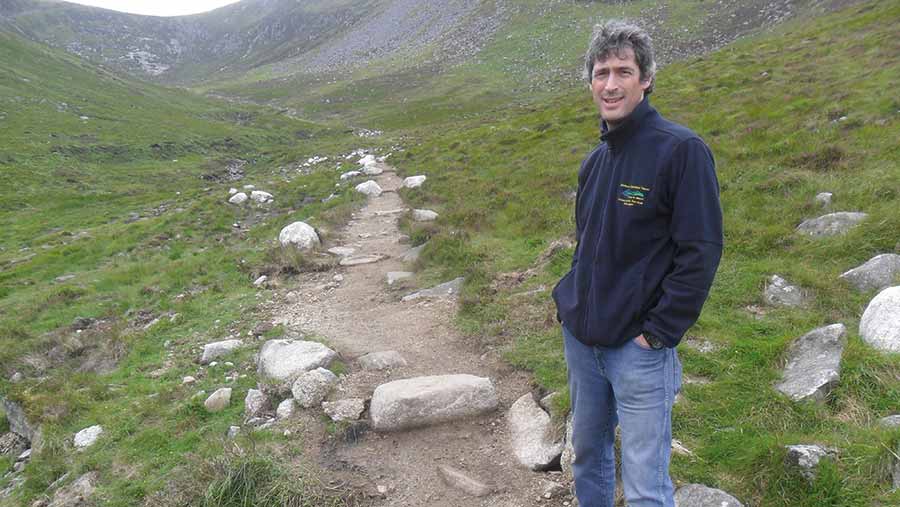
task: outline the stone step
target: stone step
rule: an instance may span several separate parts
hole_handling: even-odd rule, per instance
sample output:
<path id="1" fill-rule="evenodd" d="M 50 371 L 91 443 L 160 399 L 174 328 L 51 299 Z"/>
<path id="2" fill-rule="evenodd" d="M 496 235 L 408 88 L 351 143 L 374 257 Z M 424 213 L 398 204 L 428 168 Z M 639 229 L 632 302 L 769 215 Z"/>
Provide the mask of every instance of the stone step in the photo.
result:
<path id="1" fill-rule="evenodd" d="M 377 431 L 394 431 L 437 424 L 479 415 L 496 410 L 499 401 L 491 379 L 465 374 L 427 376 L 394 381 L 378 386 L 373 393 L 370 409 L 373 428 Z"/>

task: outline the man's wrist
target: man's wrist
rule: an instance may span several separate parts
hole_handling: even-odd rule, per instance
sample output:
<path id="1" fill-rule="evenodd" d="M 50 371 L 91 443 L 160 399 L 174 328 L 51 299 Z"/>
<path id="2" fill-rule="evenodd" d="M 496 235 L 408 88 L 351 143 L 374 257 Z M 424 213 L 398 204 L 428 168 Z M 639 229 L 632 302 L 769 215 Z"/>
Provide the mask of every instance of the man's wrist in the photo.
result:
<path id="1" fill-rule="evenodd" d="M 665 342 L 660 338 L 656 335 L 647 331 L 645 331 L 642 333 L 645 340 L 651 348 L 655 350 L 659 350 L 665 347 Z"/>

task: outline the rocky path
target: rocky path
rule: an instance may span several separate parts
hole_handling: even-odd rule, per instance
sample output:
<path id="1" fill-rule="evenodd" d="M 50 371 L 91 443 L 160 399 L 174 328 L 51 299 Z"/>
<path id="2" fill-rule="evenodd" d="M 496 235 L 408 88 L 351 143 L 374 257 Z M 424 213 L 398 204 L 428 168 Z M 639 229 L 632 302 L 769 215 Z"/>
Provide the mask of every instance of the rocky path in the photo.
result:
<path id="1" fill-rule="evenodd" d="M 306 335 L 320 336 L 339 353 L 348 368 L 332 398 L 371 398 L 376 387 L 390 381 L 430 375 L 468 374 L 491 379 L 499 399 L 499 409 L 483 416 L 409 430 L 389 432 L 365 431 L 358 440 L 338 444 L 328 452 L 330 465 L 362 475 L 384 498 L 383 506 L 489 506 L 568 505 L 571 499 L 564 494 L 552 499 L 542 498 L 547 480 L 561 481 L 560 474 L 533 472 L 518 464 L 510 446 L 506 413 L 514 401 L 531 390 L 527 374 L 510 368 L 493 352 L 487 352 L 458 333 L 451 324 L 457 309 L 455 297 L 424 298 L 403 302 L 400 297 L 408 292 L 387 287 L 386 273 L 413 269 L 399 258 L 410 247 L 401 243 L 397 220 L 406 207 L 396 192 L 403 182 L 390 167 L 381 166 L 386 170 L 375 179 L 385 192 L 369 199 L 367 205 L 356 213 L 333 245 L 356 249 L 350 257 L 374 254 L 384 256 L 378 262 L 342 267 L 332 272 L 306 275 L 293 290 L 296 295 L 277 309 L 274 322 Z M 492 492 L 478 497 L 444 481 L 440 468 L 447 465 L 488 486 Z M 369 352 L 399 351 L 407 365 L 384 370 L 366 370 L 356 360 Z"/>

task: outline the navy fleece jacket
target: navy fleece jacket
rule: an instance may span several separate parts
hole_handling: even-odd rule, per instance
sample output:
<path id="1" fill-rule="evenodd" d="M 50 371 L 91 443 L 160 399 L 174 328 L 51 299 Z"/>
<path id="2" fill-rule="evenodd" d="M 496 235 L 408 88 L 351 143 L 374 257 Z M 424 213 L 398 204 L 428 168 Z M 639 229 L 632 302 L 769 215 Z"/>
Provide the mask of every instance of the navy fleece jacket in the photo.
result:
<path id="1" fill-rule="evenodd" d="M 580 168 L 576 207 L 577 245 L 570 270 L 552 291 L 560 320 L 574 336 L 587 345 L 618 346 L 644 332 L 657 336 L 669 347 L 675 347 L 689 327 L 695 323 L 706 299 L 721 257 L 723 245 L 722 216 L 713 156 L 704 142 L 689 129 L 666 120 L 653 109 L 646 96 L 624 122 L 613 130 L 604 129 L 601 144 L 588 155 Z"/>

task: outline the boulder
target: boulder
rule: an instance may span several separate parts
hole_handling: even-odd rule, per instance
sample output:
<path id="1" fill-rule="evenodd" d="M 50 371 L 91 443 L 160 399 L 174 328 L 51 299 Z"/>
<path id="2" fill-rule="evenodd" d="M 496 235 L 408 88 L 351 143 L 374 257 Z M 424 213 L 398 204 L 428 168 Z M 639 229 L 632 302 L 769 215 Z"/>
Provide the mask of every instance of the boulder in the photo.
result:
<path id="1" fill-rule="evenodd" d="M 103 427 L 99 425 L 95 425 L 83 429 L 76 433 L 73 442 L 75 447 L 79 449 L 83 449 L 95 444 L 99 437 L 104 431 Z"/>
<path id="2" fill-rule="evenodd" d="M 266 275 L 262 275 L 256 279 L 253 283 L 254 287 L 260 287 L 265 285 L 268 280 L 268 278 Z"/>
<path id="3" fill-rule="evenodd" d="M 258 374 L 265 380 L 272 380 L 280 382 L 291 382 L 302 373 L 321 367 L 326 367 L 338 356 L 335 352 L 321 343 L 316 342 L 288 339 L 277 339 L 267 341 L 261 348 L 258 358 Z"/>
<path id="4" fill-rule="evenodd" d="M 418 246 L 410 248 L 400 255 L 400 259 L 405 262 L 416 262 L 420 256 L 423 249 L 425 248 L 425 244 L 423 244 Z"/>
<path id="5" fill-rule="evenodd" d="M 370 414 L 374 429 L 378 431 L 391 431 L 442 423 L 459 419 L 483 414 L 495 410 L 499 402 L 491 379 L 464 374 L 419 377 L 394 381 L 378 386 L 374 391 L 370 407 Z"/>
<path id="6" fill-rule="evenodd" d="M 883 290 L 871 301 L 864 312 L 860 321 L 859 330 L 860 335 L 864 341 L 876 349 L 889 352 L 900 352 L 900 286 L 894 286 Z"/>
<path id="7" fill-rule="evenodd" d="M 550 417 L 538 404 L 529 392 L 517 400 L 510 409 L 507 418 L 513 452 L 520 464 L 534 471 L 542 471 L 547 470 L 551 463 L 559 459 L 564 447 L 564 442 L 553 439 L 553 430 Z"/>
<path id="8" fill-rule="evenodd" d="M 822 402 L 839 380 L 841 358 L 846 342 L 846 327 L 842 324 L 834 324 L 813 330 L 797 339 L 791 346 L 788 353 L 788 362 L 784 370 L 782 382 L 775 388 L 796 401 L 809 400 Z"/>
<path id="9" fill-rule="evenodd" d="M 200 360 L 200 364 L 208 364 L 215 359 L 231 352 L 242 346 L 243 342 L 238 339 L 230 339 L 232 340 L 227 340 L 215 342 L 204 345 L 202 354 Z"/>
<path id="10" fill-rule="evenodd" d="M 331 389 L 338 381 L 337 376 L 329 370 L 319 367 L 314 370 L 308 371 L 299 375 L 292 385 L 291 391 L 297 404 L 304 408 L 311 408 L 320 405 L 326 397 Z"/>
<path id="11" fill-rule="evenodd" d="M 900 428 L 900 414 L 893 415 L 884 417 L 879 420 L 879 424 L 884 427 L 889 428 Z"/>
<path id="12" fill-rule="evenodd" d="M 461 491 L 472 497 L 483 497 L 491 494 L 495 490 L 489 484 L 471 477 L 461 470 L 446 465 L 442 465 L 438 467 L 439 475 L 440 475 L 445 484 Z"/>
<path id="13" fill-rule="evenodd" d="M 363 399 L 356 398 L 352 399 L 348 399 L 331 402 L 323 402 L 322 407 L 325 414 L 329 416 L 332 421 L 336 422 L 355 421 L 359 419 L 365 409 L 365 403 Z"/>
<path id="14" fill-rule="evenodd" d="M 245 414 L 247 418 L 250 418 L 258 416 L 268 408 L 269 402 L 268 398 L 261 390 L 255 389 L 249 389 L 245 399 Z"/>
<path id="15" fill-rule="evenodd" d="M 896 254 L 882 254 L 874 257 L 865 263 L 842 274 L 840 278 L 846 280 L 859 291 L 864 292 L 874 290 L 882 290 L 892 285 L 900 276 L 900 255 Z"/>
<path id="16" fill-rule="evenodd" d="M 352 255 L 356 250 L 355 248 L 347 247 L 332 247 L 327 250 L 327 252 L 338 257 L 347 257 Z"/>
<path id="17" fill-rule="evenodd" d="M 260 204 L 269 202 L 273 200 L 272 194 L 263 191 L 253 190 L 250 195 L 250 199 Z"/>
<path id="18" fill-rule="evenodd" d="M 796 229 L 800 233 L 814 237 L 823 237 L 843 234 L 867 218 L 868 214 L 859 212 L 836 212 L 802 222 Z"/>
<path id="19" fill-rule="evenodd" d="M 70 484 L 61 488 L 57 489 L 47 507 L 82 507 L 87 505 L 91 505 L 90 500 L 94 492 L 99 481 L 99 474 L 95 471 L 91 471 L 81 476 Z"/>
<path id="20" fill-rule="evenodd" d="M 399 352 L 391 350 L 392 351 L 382 351 L 369 353 L 358 358 L 358 362 L 364 370 L 382 370 L 407 366 L 407 361 Z"/>
<path id="21" fill-rule="evenodd" d="M 407 295 L 402 298 L 403 302 L 429 297 L 443 297 L 456 295 L 460 292 L 464 278 L 460 277 L 428 289 L 426 289 L 413 293 Z"/>
<path id="22" fill-rule="evenodd" d="M 238 192 L 229 198 L 228 202 L 232 204 L 239 205 L 245 203 L 248 199 L 247 194 L 243 192 Z"/>
<path id="23" fill-rule="evenodd" d="M 363 174 L 359 171 L 354 171 L 356 170 L 352 171 L 349 171 L 342 174 L 341 174 L 340 178 L 341 180 L 345 180 L 360 176 Z"/>
<path id="24" fill-rule="evenodd" d="M 381 187 L 373 180 L 369 180 L 356 186 L 355 189 L 357 192 L 361 193 L 370 197 L 376 197 L 381 195 L 383 191 Z"/>
<path id="25" fill-rule="evenodd" d="M 833 195 L 833 193 L 829 192 L 822 192 L 817 194 L 815 198 L 815 203 L 823 208 L 827 208 L 831 206 Z"/>
<path id="26" fill-rule="evenodd" d="M 233 188 L 233 187 L 229 189 L 229 195 L 233 195 L 232 196 L 238 193 L 239 192 L 237 188 Z"/>
<path id="27" fill-rule="evenodd" d="M 822 458 L 826 458 L 833 459 L 837 457 L 838 452 L 835 448 L 801 444 L 784 446 L 787 450 L 785 461 L 788 466 L 796 470 L 805 478 L 812 483 L 815 479 L 818 465 Z"/>
<path id="28" fill-rule="evenodd" d="M 297 221 L 285 227 L 281 230 L 278 238 L 281 245 L 285 246 L 292 245 L 303 250 L 313 248 L 320 244 L 320 239 L 314 228 L 302 221 Z"/>
<path id="29" fill-rule="evenodd" d="M 414 274 L 412 272 L 400 271 L 392 271 L 386 273 L 386 282 L 388 286 L 391 286 L 399 281 L 411 278 Z"/>
<path id="30" fill-rule="evenodd" d="M 733 497 L 721 490 L 712 488 L 699 484 L 688 484 L 678 489 L 674 498 L 676 507 L 743 507 L 743 504 Z"/>
<path id="31" fill-rule="evenodd" d="M 427 177 L 424 175 L 419 175 L 415 176 L 406 177 L 403 181 L 403 187 L 413 189 L 411 188 L 416 188 L 422 185 L 426 181 Z"/>
<path id="32" fill-rule="evenodd" d="M 339 264 L 342 266 L 354 266 L 358 265 L 369 264 L 381 261 L 385 257 L 379 254 L 368 254 L 366 255 L 350 256 L 342 258 Z"/>
<path id="33" fill-rule="evenodd" d="M 205 400 L 204 405 L 208 412 L 218 412 L 223 410 L 229 406 L 232 393 L 232 388 L 219 388 Z"/>
<path id="34" fill-rule="evenodd" d="M 778 275 L 772 275 L 769 280 L 764 291 L 764 299 L 767 304 L 778 306 L 795 307 L 804 305 L 807 301 L 803 291 L 798 287 L 789 283 Z"/>
<path id="35" fill-rule="evenodd" d="M 412 217 L 414 221 L 419 222 L 428 222 L 433 221 L 437 219 L 439 215 L 435 212 L 431 210 L 419 209 L 414 209 L 412 212 Z"/>
<path id="36" fill-rule="evenodd" d="M 279 403 L 278 407 L 276 409 L 276 420 L 282 420 L 290 418 L 293 414 L 296 406 L 296 401 L 292 398 L 288 398 Z"/>

